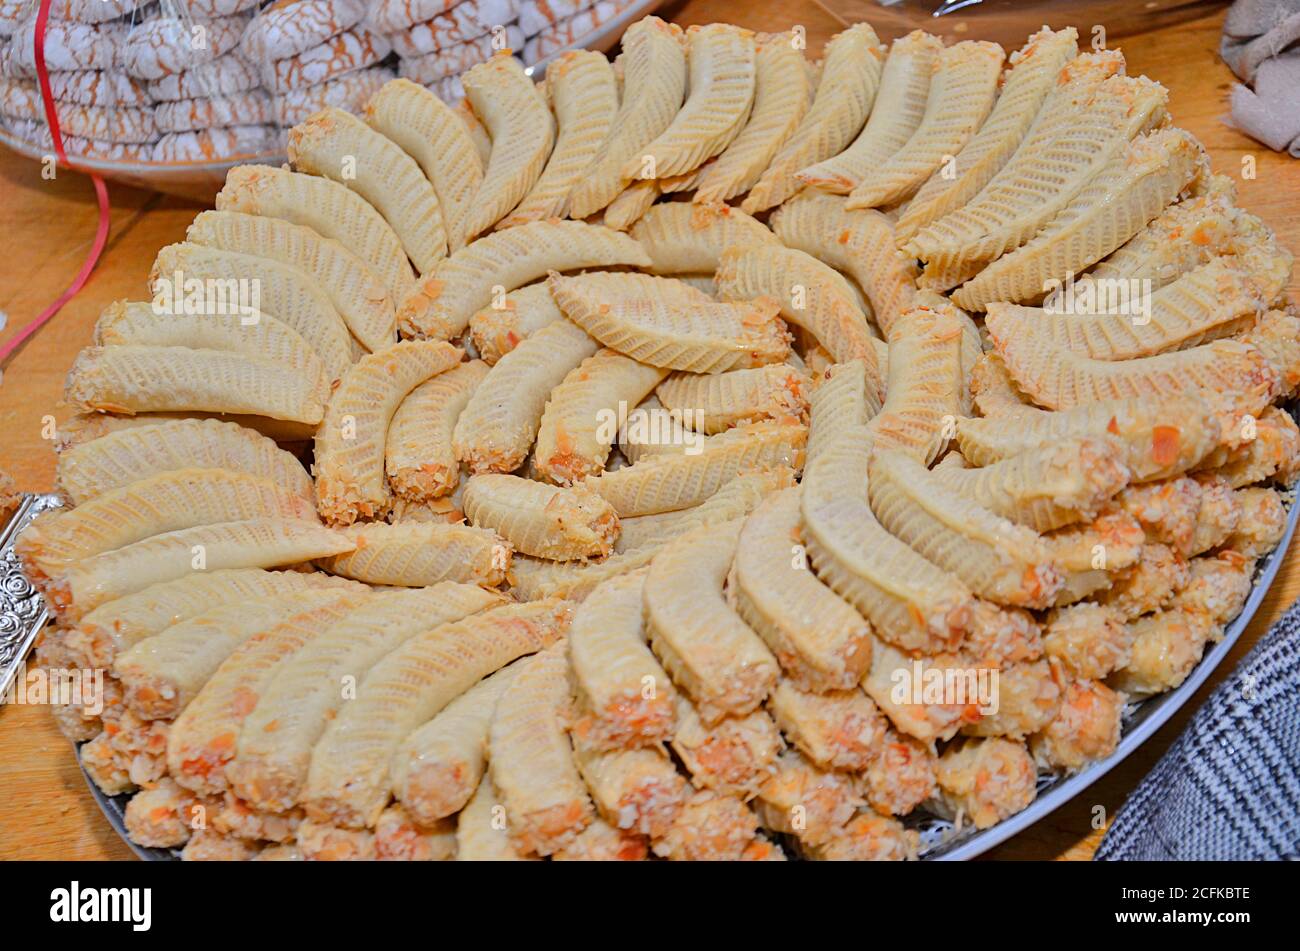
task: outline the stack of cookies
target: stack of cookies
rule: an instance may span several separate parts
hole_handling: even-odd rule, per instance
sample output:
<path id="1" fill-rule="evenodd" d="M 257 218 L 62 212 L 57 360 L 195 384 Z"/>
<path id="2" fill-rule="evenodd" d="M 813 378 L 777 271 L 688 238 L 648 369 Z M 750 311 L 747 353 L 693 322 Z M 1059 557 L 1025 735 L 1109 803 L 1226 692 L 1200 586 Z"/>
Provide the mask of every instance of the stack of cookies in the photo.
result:
<path id="1" fill-rule="evenodd" d="M 372 28 L 384 34 L 400 58 L 398 70 L 401 76 L 425 86 L 446 101 L 457 101 L 464 95 L 459 79 L 460 74 L 477 64 L 488 60 L 494 52 L 508 48 L 519 51 L 524 46 L 524 37 L 517 24 L 519 0 L 373 0 L 365 16 Z"/>
<path id="2" fill-rule="evenodd" d="M 297 124 L 316 111 L 331 106 L 357 112 L 376 90 L 394 76 L 392 71 L 379 65 L 391 52 L 389 40 L 365 21 L 366 0 L 276 0 L 259 15 L 244 34 L 241 49 L 248 58 L 260 64 L 265 85 L 274 98 L 275 120 L 284 127 Z"/>
<path id="3" fill-rule="evenodd" d="M 359 113 L 372 94 L 399 73 L 452 103 L 464 98 L 459 75 L 506 47 L 520 53 L 528 66 L 574 44 L 578 46 L 636 0 L 271 0 L 53 0 L 45 38 L 45 61 L 68 155 L 148 163 L 206 162 L 273 154 L 283 150 L 283 131 L 328 106 Z M 38 0 L 0 0 L 0 129 L 26 142 L 53 148 L 35 75 L 35 24 Z"/>
<path id="4" fill-rule="evenodd" d="M 131 77 L 146 83 L 151 99 L 156 102 L 153 118 L 157 133 L 152 159 L 158 163 L 215 160 L 230 156 L 273 152 L 279 143 L 268 98 L 255 68 L 239 54 L 240 41 L 260 0 L 186 0 L 184 7 L 169 3 L 132 26 L 121 53 L 122 69 Z"/>
<path id="5" fill-rule="evenodd" d="M 45 37 L 44 56 L 54 98 L 59 106 L 65 148 L 69 153 L 110 159 L 149 160 L 158 134 L 146 88 L 123 70 L 123 54 L 131 31 L 127 19 L 144 0 L 54 0 Z M 7 130 L 25 140 L 52 147 L 36 80 L 35 45 L 35 0 L 5 0 L 0 5 L 0 33 L 8 35 L 0 65 L 0 119 Z"/>
<path id="6" fill-rule="evenodd" d="M 565 49 L 585 45 L 585 39 L 635 4 L 635 0 L 522 0 L 519 11 L 519 29 L 526 39 L 523 48 L 523 61 L 530 66 Z"/>

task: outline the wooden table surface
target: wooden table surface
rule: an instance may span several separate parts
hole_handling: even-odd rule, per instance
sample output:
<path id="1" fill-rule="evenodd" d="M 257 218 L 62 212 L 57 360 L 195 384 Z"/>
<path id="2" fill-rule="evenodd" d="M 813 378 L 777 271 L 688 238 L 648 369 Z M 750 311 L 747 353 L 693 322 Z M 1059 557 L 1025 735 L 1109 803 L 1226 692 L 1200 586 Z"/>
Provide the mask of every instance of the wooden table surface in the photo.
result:
<path id="1" fill-rule="evenodd" d="M 113 219 L 110 240 L 97 270 L 82 293 L 8 363 L 0 389 L 0 467 L 11 471 L 22 490 L 47 491 L 52 484 L 54 456 L 42 433 L 43 417 L 67 418 L 70 411 L 59 403 L 64 375 L 78 349 L 87 344 L 97 315 L 112 300 L 143 295 L 149 267 L 158 248 L 181 239 L 197 208 L 178 200 L 112 184 Z M 1168 86 L 1174 121 L 1196 134 L 1211 152 L 1215 169 L 1237 177 L 1241 204 L 1273 226 L 1286 246 L 1300 250 L 1300 164 L 1271 152 L 1221 123 L 1232 75 L 1216 56 L 1221 12 L 1180 26 L 1112 41 L 1126 52 L 1130 74 L 1144 73 Z M 68 746 L 44 708 L 6 705 L 0 715 L 0 858 L 121 859 L 132 855 L 97 811 Z M 95 231 L 96 209 L 89 180 L 63 171 L 52 182 L 42 179 L 39 167 L 0 148 L 0 230 L 7 238 L 0 269 L 0 306 L 9 320 L 0 334 L 2 343 L 60 293 L 76 273 Z M 1252 624 L 1226 662 L 1188 705 L 1145 745 L 1080 796 L 990 854 L 1003 859 L 1087 859 L 1104 831 L 1093 826 L 1099 805 L 1108 819 L 1185 725 L 1190 714 L 1300 592 L 1300 562 L 1292 551 Z M 810 50 L 816 50 L 843 25 L 820 5 L 800 0 L 680 0 L 662 7 L 660 14 L 684 25 L 724 20 L 757 30 L 784 30 L 798 23 L 806 28 Z M 1256 162 L 1256 178 L 1242 179 L 1243 158 Z M 1076 24 L 1086 41 L 1092 24 Z M 968 35 L 978 38 L 978 13 Z"/>

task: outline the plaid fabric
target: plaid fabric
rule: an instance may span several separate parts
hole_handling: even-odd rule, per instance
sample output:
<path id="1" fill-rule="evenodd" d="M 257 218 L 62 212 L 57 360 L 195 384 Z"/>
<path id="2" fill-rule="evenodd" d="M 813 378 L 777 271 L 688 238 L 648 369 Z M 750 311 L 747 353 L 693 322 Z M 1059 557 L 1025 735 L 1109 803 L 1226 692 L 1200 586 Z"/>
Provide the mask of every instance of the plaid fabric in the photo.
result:
<path id="1" fill-rule="evenodd" d="M 1095 860 L 1271 860 L 1300 858 L 1300 605 L 1297 601 L 1196 713 L 1190 724 L 1119 811 L 1095 856 Z"/>

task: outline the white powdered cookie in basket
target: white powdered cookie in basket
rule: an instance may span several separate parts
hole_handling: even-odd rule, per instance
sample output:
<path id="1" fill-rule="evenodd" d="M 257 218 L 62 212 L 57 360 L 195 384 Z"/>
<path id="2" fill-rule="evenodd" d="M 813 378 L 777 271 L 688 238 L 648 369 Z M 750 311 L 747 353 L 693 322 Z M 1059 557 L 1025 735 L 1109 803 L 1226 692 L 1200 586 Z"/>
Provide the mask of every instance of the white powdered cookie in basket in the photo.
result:
<path id="1" fill-rule="evenodd" d="M 514 0 L 462 0 L 446 14 L 415 25 L 406 30 L 390 33 L 388 38 L 398 55 L 405 58 L 420 56 L 446 49 L 491 33 L 515 19 L 516 14 Z"/>
<path id="2" fill-rule="evenodd" d="M 362 26 L 338 35 L 323 43 L 294 56 L 264 65 L 264 79 L 267 86 L 274 94 L 316 85 L 353 71 L 376 64 L 387 56 L 391 49 L 387 40 L 381 35 Z"/>
<path id="3" fill-rule="evenodd" d="M 598 0 L 523 0 L 519 7 L 518 25 L 526 37 L 531 37 L 549 29 L 591 7 Z"/>
<path id="4" fill-rule="evenodd" d="M 259 6 L 262 0 L 184 0 L 184 8 L 192 19 L 197 20 L 205 19 L 209 20 L 250 11 Z"/>
<path id="5" fill-rule="evenodd" d="M 161 17 L 133 25 L 121 55 L 121 65 L 129 75 L 146 80 L 157 80 L 212 61 L 236 48 L 248 22 L 248 17 L 239 15 L 203 21 L 174 17 Z"/>
<path id="6" fill-rule="evenodd" d="M 241 49 L 250 58 L 259 62 L 275 61 L 299 54 L 357 26 L 365 15 L 365 4 L 360 0 L 277 0 L 259 14 L 249 26 L 241 41 Z"/>
<path id="7" fill-rule="evenodd" d="M 146 4 L 149 0 L 52 0 L 50 11 L 50 18 L 89 24 L 95 24 L 117 19 L 133 12 Z M 29 11 L 35 9 L 37 5 L 36 0 L 18 0 L 17 6 L 25 6 Z M 1 9 L 8 4 L 0 4 Z"/>
<path id="8" fill-rule="evenodd" d="M 498 34 L 490 33 L 473 40 L 432 53 L 402 60 L 399 65 L 399 75 L 423 85 L 428 85 L 448 77 L 457 76 L 470 68 L 490 59 L 496 50 L 505 48 L 518 49 L 523 45 L 523 36 L 515 25 L 508 25 L 501 35 L 502 39 L 497 41 Z"/>
<path id="9" fill-rule="evenodd" d="M 111 69 L 118 65 L 120 52 L 127 39 L 129 28 L 123 23 L 84 24 L 67 21 L 50 20 L 47 25 L 44 48 L 44 56 L 47 70 L 88 70 Z M 14 34 L 12 41 L 10 68 L 15 68 L 27 75 L 35 75 L 35 16 L 21 23 Z"/>
<path id="10" fill-rule="evenodd" d="M 274 127 L 263 125 L 242 125 L 186 132 L 169 133 L 162 136 L 154 146 L 152 159 L 156 162 L 196 162 L 225 160 L 233 157 L 263 154 L 277 149 L 277 133 Z"/>
<path id="11" fill-rule="evenodd" d="M 60 127 L 64 134 L 113 143 L 151 143 L 158 138 L 158 130 L 151 110 L 138 108 L 120 108 L 66 104 L 59 107 L 58 116 Z"/>
<path id="12" fill-rule="evenodd" d="M 549 56 L 568 48 L 583 45 L 584 38 L 612 20 L 631 6 L 634 0 L 602 0 L 588 8 L 540 32 L 528 40 L 523 49 L 523 59 L 526 64 L 532 65 Z"/>
<path id="13" fill-rule="evenodd" d="M 255 89 L 261 85 L 261 79 L 258 69 L 237 53 L 229 53 L 210 62 L 149 82 L 146 87 L 150 98 L 160 102 L 199 98 L 209 96 L 224 96 Z"/>
<path id="14" fill-rule="evenodd" d="M 64 134 L 63 139 L 64 151 L 71 158 L 82 157 L 113 161 L 152 161 L 153 143 L 134 143 L 108 142 Z M 14 120 L 9 126 L 9 131 L 22 141 L 53 152 L 53 141 L 48 129 L 41 120 Z"/>
<path id="15" fill-rule="evenodd" d="M 4 77 L 0 77 L 0 115 L 8 119 L 42 120 L 44 115 L 39 89 L 35 81 Z"/>
<path id="16" fill-rule="evenodd" d="M 52 95 L 57 102 L 91 106 L 113 106 L 142 107 L 150 105 L 153 100 L 142 83 L 119 71 L 82 70 L 78 71 L 51 71 L 49 77 Z"/>
<path id="17" fill-rule="evenodd" d="M 383 67 L 368 67 L 339 77 L 321 84 L 287 91 L 274 99 L 275 120 L 279 125 L 287 127 L 300 123 L 316 112 L 328 107 L 334 107 L 358 114 L 367 101 L 388 81 L 396 77 L 393 71 Z"/>
<path id="18" fill-rule="evenodd" d="M 104 160 L 119 161 L 150 162 L 153 158 L 154 143 L 107 142 L 74 136 L 64 136 L 65 153 L 70 156 L 81 156 Z"/>
<path id="19" fill-rule="evenodd" d="M 237 125 L 268 124 L 275 121 L 271 97 L 261 89 L 226 96 L 204 97 L 156 104 L 154 115 L 158 130 L 163 133 L 181 132 Z"/>
<path id="20" fill-rule="evenodd" d="M 14 34 L 35 8 L 33 0 L 0 0 L 0 37 L 7 37 Z"/>
<path id="21" fill-rule="evenodd" d="M 24 142 L 34 144 L 40 147 L 50 148 L 52 143 L 48 130 L 42 120 L 12 117 L 6 117 L 3 124 L 6 132 Z"/>
<path id="22" fill-rule="evenodd" d="M 416 24 L 430 20 L 445 14 L 463 0 L 371 0 L 366 13 L 366 22 L 371 28 L 386 34 L 406 29 Z"/>

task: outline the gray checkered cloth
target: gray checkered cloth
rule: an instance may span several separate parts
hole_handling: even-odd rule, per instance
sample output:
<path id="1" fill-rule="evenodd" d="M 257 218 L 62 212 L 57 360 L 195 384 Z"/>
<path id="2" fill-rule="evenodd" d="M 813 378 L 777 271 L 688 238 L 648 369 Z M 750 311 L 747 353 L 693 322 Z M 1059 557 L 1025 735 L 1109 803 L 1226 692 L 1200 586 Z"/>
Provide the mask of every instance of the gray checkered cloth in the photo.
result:
<path id="1" fill-rule="evenodd" d="M 1297 601 L 1195 714 L 1190 724 L 1121 808 L 1094 857 L 1098 860 L 1274 860 L 1300 857 L 1300 605 Z"/>

